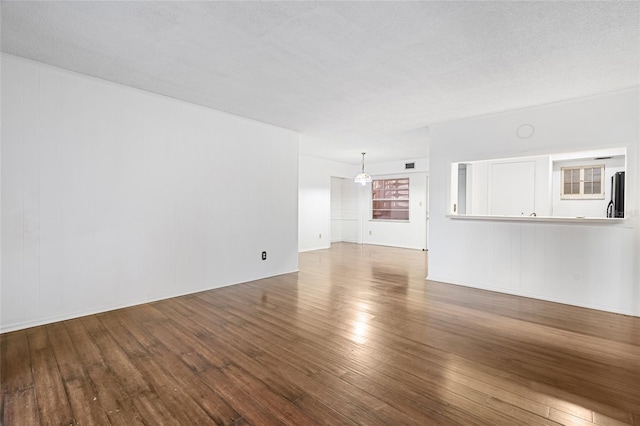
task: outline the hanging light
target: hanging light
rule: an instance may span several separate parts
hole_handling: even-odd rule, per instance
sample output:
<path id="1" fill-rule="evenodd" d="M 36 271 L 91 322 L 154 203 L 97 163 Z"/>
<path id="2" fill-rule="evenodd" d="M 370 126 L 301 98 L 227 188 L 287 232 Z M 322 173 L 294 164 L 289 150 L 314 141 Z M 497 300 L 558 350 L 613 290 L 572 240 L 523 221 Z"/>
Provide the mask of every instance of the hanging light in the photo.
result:
<path id="1" fill-rule="evenodd" d="M 368 183 L 372 182 L 372 178 L 369 174 L 365 173 L 364 166 L 364 158 L 365 154 L 363 151 L 362 156 L 362 166 L 361 173 L 359 173 L 355 178 L 353 182 L 362 184 L 363 186 L 367 184 Z"/>

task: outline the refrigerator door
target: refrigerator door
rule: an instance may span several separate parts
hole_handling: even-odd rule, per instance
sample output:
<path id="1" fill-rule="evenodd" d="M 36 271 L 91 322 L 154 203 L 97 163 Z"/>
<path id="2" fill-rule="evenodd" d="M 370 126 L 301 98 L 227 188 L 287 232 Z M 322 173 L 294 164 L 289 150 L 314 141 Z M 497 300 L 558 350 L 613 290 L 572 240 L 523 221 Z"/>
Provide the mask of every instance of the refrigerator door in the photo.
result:
<path id="1" fill-rule="evenodd" d="M 614 217 L 619 218 L 624 218 L 625 192 L 625 172 L 617 172 L 614 176 L 613 200 L 614 202 Z"/>

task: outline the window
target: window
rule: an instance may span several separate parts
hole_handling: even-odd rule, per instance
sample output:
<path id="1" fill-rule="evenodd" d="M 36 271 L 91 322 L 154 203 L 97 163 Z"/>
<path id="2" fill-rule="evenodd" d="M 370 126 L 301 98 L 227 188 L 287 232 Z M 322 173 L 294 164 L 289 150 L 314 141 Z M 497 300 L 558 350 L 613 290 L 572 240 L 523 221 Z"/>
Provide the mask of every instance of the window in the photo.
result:
<path id="1" fill-rule="evenodd" d="M 373 180 L 372 185 L 372 219 L 377 220 L 409 220 L 409 178 L 396 178 L 392 179 Z"/>
<path id="2" fill-rule="evenodd" d="M 604 165 L 596 165 L 594 166 L 587 166 L 565 167 L 561 167 L 561 199 L 604 199 Z"/>

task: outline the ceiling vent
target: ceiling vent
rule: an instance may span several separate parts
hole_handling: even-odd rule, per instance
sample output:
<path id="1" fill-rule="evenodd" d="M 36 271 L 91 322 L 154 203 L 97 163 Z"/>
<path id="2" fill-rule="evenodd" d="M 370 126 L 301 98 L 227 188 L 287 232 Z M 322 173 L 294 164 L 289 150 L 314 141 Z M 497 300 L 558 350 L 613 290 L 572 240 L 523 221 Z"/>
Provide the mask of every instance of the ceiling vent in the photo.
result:
<path id="1" fill-rule="evenodd" d="M 415 163 L 413 162 L 409 163 L 405 163 L 405 169 L 414 169 L 415 167 Z"/>

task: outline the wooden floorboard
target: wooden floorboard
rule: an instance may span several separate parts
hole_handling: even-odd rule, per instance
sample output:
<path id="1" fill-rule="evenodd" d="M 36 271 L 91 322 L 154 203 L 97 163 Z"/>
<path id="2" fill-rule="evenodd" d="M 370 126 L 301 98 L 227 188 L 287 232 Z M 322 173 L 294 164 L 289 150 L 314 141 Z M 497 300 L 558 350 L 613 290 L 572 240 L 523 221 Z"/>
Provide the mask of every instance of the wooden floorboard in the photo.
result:
<path id="1" fill-rule="evenodd" d="M 428 255 L 422 251 L 340 243 L 327 250 L 301 253 L 299 272 L 0 335 L 0 417 L 4 425 L 169 425 L 223 424 L 228 425 L 418 425 L 441 424 L 478 425 L 640 425 L 640 318 L 625 316 L 425 280 Z"/>

